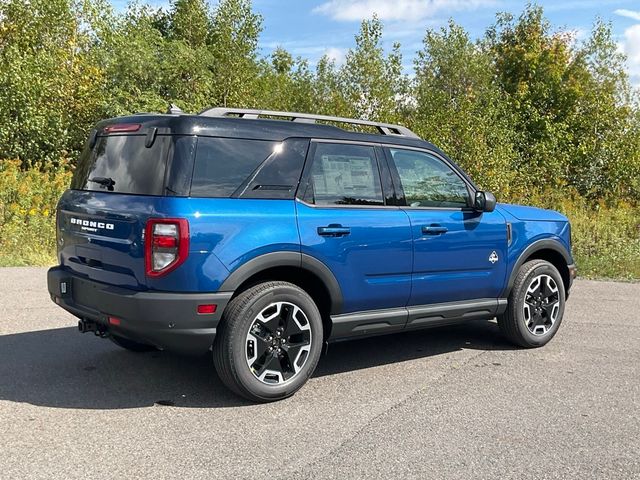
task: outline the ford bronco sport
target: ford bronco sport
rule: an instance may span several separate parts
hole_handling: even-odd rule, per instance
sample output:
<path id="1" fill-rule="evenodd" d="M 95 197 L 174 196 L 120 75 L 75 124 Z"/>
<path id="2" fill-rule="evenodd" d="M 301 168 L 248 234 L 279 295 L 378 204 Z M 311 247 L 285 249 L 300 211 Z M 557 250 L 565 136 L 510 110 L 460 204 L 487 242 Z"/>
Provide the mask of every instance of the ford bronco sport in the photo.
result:
<path id="1" fill-rule="evenodd" d="M 255 401 L 272 401 L 292 395 L 312 376 L 326 342 L 418 329 L 468 320 L 497 318 L 502 333 L 522 348 L 544 346 L 557 332 L 576 270 L 571 256 L 570 227 L 567 218 L 557 212 L 522 206 L 499 204 L 491 193 L 482 191 L 447 155 L 403 126 L 326 116 L 285 112 L 216 108 L 198 114 L 141 114 L 102 121 L 93 129 L 75 171 L 70 189 L 63 194 L 57 209 L 58 265 L 48 271 L 48 288 L 53 301 L 79 318 L 79 331 L 91 331 L 135 352 L 158 348 L 198 355 L 212 350 L 214 364 L 223 382 L 236 393 Z M 379 133 L 360 133 L 336 127 L 344 122 Z"/>

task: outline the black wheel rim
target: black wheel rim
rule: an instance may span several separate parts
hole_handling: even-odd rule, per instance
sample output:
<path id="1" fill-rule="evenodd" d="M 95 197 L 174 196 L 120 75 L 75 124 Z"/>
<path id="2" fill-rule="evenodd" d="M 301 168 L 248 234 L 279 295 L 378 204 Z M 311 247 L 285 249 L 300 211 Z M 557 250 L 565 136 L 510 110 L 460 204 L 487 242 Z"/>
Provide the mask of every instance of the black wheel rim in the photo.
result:
<path id="1" fill-rule="evenodd" d="M 560 304 L 561 300 L 557 283 L 550 275 L 542 274 L 533 278 L 528 287 L 526 293 L 523 306 L 523 315 L 525 324 L 531 333 L 538 336 L 545 335 L 553 326 L 557 319 L 560 309 Z"/>
<path id="2" fill-rule="evenodd" d="M 311 347 L 312 334 L 310 324 L 306 315 L 301 308 L 291 302 L 274 302 L 265 307 L 255 318 L 250 327 L 246 339 L 246 358 L 249 369 L 258 380 L 266 384 L 273 385 L 283 384 L 290 381 L 302 370 L 308 358 Z"/>

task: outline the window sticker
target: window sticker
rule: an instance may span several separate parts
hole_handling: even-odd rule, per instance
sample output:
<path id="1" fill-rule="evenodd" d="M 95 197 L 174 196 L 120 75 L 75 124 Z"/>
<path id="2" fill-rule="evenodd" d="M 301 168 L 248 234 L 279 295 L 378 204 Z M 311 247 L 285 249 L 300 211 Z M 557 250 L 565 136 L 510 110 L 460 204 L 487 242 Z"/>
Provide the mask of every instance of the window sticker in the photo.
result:
<path id="1" fill-rule="evenodd" d="M 375 179 L 372 159 L 369 157 L 362 157 L 338 155 L 322 155 L 321 160 L 321 172 L 315 172 L 313 176 L 316 194 L 322 195 L 341 196 L 346 196 L 357 194 L 367 193 L 371 195 L 375 195 Z"/>

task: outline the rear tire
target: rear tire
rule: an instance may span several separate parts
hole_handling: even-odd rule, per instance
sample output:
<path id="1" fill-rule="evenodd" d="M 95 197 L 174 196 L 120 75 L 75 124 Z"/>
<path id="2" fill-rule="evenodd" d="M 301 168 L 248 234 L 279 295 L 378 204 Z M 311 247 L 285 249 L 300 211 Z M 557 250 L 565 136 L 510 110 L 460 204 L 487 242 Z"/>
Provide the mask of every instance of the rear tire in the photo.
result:
<path id="1" fill-rule="evenodd" d="M 304 290 L 288 282 L 272 281 L 256 285 L 241 293 L 228 304 L 218 328 L 213 347 L 213 358 L 215 367 L 223 383 L 234 392 L 252 401 L 265 402 L 283 399 L 292 395 L 303 386 L 315 370 L 321 353 L 323 337 L 322 319 L 316 304 Z"/>
<path id="2" fill-rule="evenodd" d="M 525 263 L 520 267 L 509 296 L 507 310 L 497 318 L 500 329 L 504 336 L 513 343 L 521 347 L 530 348 L 543 346 L 555 336 L 561 324 L 564 312 L 566 297 L 564 285 L 560 273 L 551 263 L 544 260 L 537 259 Z"/>
<path id="3" fill-rule="evenodd" d="M 120 347 L 130 351 L 139 353 L 153 351 L 157 350 L 157 348 L 151 345 L 137 342 L 117 335 L 110 334 L 109 339 L 114 343 Z"/>

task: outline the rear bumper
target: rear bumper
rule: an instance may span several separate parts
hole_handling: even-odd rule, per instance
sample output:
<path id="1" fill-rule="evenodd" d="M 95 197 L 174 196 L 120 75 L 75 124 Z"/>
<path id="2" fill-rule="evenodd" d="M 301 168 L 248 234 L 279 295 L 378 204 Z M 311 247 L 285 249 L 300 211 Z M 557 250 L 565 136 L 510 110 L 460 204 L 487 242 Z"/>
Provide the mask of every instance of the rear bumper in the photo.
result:
<path id="1" fill-rule="evenodd" d="M 80 319 L 90 320 L 103 326 L 106 330 L 135 341 L 151 344 L 159 348 L 186 354 L 198 354 L 206 352 L 212 344 L 216 334 L 216 329 L 226 306 L 233 292 L 202 293 L 143 292 L 122 288 L 85 279 L 59 267 L 49 269 L 47 276 L 49 294 L 54 302 Z M 201 315 L 196 312 L 199 304 L 213 304 L 217 305 L 215 313 Z M 120 320 L 120 325 L 114 325 L 109 322 L 109 317 L 114 317 Z"/>

